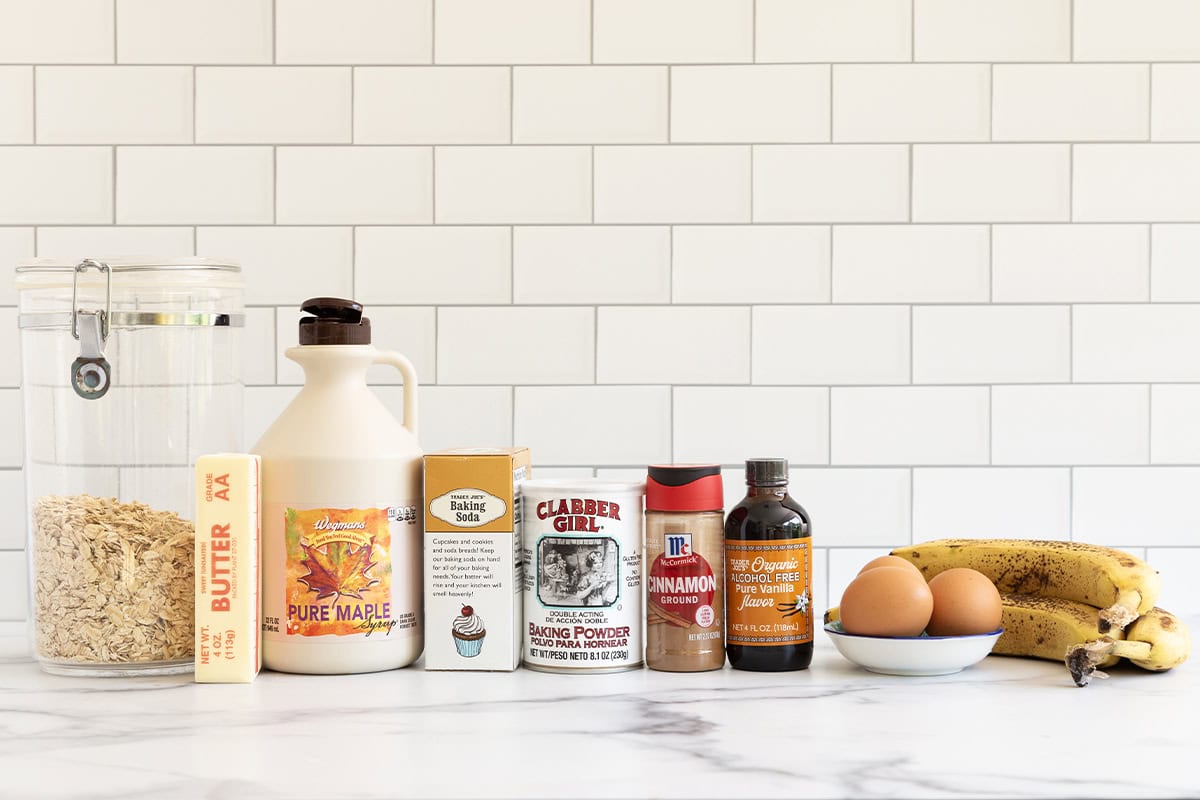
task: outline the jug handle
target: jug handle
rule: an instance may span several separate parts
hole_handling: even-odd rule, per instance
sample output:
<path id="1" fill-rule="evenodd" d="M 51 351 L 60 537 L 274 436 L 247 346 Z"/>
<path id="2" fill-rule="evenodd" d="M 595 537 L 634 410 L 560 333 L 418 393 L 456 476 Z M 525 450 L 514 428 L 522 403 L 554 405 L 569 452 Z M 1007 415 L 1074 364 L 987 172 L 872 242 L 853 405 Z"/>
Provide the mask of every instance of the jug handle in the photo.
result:
<path id="1" fill-rule="evenodd" d="M 392 351 L 378 351 L 374 356 L 372 363 L 385 364 L 396 368 L 402 375 L 404 383 L 403 400 L 403 425 L 413 436 L 417 436 L 417 404 L 418 382 L 415 370 L 410 361 L 400 353 Z"/>

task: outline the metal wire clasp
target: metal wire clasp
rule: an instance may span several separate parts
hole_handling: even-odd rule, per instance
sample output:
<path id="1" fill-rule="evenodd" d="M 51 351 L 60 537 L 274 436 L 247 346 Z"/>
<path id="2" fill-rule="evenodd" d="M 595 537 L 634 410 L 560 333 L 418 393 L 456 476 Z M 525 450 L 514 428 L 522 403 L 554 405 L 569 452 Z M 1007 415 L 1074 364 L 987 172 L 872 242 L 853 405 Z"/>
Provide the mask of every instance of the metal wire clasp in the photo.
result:
<path id="1" fill-rule="evenodd" d="M 74 267 L 72 291 L 72 321 L 71 332 L 74 339 L 79 340 L 78 320 L 80 314 L 84 313 L 78 306 L 78 287 L 80 274 L 89 269 L 94 269 L 105 274 L 106 278 L 105 295 L 105 307 L 101 317 L 101 342 L 106 341 L 109 335 L 111 311 L 111 303 L 112 271 L 108 264 L 92 259 L 84 259 Z"/>
<path id="2" fill-rule="evenodd" d="M 74 339 L 81 342 L 81 352 L 71 365 L 71 384 L 77 395 L 84 399 L 93 400 L 103 397 L 111 386 L 111 367 L 102 350 L 110 332 L 112 272 L 108 264 L 91 259 L 85 259 L 75 266 L 73 276 L 71 326 L 71 332 Z M 96 269 L 106 275 L 105 306 L 104 311 L 85 311 L 78 307 L 78 286 L 80 274 L 89 269 Z M 81 338 L 80 325 L 83 318 L 85 327 Z"/>

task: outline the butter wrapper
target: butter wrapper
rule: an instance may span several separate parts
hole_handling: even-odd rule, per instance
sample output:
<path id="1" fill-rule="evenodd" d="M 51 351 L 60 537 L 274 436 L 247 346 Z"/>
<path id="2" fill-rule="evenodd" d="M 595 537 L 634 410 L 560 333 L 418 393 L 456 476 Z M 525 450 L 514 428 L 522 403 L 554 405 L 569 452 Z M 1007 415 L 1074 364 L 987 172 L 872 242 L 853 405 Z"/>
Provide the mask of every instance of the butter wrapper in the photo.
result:
<path id="1" fill-rule="evenodd" d="M 250 683 L 261 669 L 260 631 L 260 495 L 259 490 L 260 460 L 258 456 L 246 454 L 219 454 L 199 457 L 195 468 L 196 490 L 195 591 L 195 681 L 203 683 Z"/>

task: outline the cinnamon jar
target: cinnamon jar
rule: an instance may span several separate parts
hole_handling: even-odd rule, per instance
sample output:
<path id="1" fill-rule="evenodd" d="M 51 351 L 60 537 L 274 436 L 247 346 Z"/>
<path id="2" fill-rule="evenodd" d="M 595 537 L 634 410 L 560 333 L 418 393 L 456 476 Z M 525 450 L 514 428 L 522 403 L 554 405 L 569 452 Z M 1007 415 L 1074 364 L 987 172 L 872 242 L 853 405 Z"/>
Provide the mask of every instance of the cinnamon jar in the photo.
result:
<path id="1" fill-rule="evenodd" d="M 719 465 L 650 465 L 646 487 L 645 544 L 647 621 L 646 632 L 646 664 L 651 669 L 676 672 L 694 672 L 721 669 L 725 662 L 724 633 L 723 488 Z"/>

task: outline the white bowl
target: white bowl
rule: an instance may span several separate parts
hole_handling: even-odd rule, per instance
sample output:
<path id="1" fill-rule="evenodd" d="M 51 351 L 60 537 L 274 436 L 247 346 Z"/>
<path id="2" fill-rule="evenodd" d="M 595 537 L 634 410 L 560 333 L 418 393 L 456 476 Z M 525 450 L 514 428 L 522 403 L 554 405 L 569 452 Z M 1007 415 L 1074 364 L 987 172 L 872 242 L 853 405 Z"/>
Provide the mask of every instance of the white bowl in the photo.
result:
<path id="1" fill-rule="evenodd" d="M 1003 629 L 984 634 L 957 636 L 882 637 L 849 634 L 843 631 L 840 622 L 832 622 L 824 626 L 839 652 L 848 660 L 870 671 L 884 674 L 908 676 L 928 676 L 952 674 L 980 661 L 989 654 Z"/>

